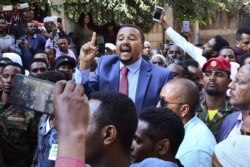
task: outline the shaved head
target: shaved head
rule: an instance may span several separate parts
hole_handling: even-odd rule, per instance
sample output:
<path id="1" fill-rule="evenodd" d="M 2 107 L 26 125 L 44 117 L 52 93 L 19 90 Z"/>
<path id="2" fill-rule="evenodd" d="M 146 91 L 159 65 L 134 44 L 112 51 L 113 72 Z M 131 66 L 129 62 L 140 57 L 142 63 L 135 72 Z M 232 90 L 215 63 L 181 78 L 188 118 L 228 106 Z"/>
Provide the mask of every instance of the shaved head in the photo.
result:
<path id="1" fill-rule="evenodd" d="M 199 92 L 197 86 L 191 81 L 187 79 L 181 78 L 177 78 L 179 79 L 173 79 L 167 82 L 162 89 L 160 95 L 161 97 L 168 96 L 170 100 L 171 99 L 175 99 L 176 102 L 181 103 L 185 103 L 189 105 L 191 114 L 192 113 L 195 113 L 196 106 L 199 102 Z"/>

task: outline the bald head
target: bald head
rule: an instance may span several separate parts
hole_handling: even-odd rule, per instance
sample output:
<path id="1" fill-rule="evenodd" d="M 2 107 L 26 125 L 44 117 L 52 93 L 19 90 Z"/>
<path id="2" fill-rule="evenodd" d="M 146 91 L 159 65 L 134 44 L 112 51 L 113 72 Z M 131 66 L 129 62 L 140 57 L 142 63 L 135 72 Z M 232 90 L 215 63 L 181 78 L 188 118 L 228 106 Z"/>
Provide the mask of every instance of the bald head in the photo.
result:
<path id="1" fill-rule="evenodd" d="M 199 102 L 199 92 L 197 86 L 191 81 L 187 79 L 181 78 L 177 78 L 179 79 L 174 79 L 167 82 L 162 89 L 160 95 L 162 97 L 168 96 L 169 99 L 175 99 L 175 102 L 178 103 L 184 103 L 189 105 L 191 114 L 192 113 L 195 113 L 195 110 L 196 106 Z"/>

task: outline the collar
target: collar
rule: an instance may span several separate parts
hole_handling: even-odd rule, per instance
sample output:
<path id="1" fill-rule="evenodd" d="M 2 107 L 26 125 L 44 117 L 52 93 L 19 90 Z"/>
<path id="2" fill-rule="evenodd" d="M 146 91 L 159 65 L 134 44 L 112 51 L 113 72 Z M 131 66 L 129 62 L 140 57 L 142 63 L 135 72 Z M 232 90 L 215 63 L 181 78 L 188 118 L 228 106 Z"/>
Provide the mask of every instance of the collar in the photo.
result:
<path id="1" fill-rule="evenodd" d="M 231 111 L 232 110 L 232 106 L 230 105 L 229 101 L 225 100 L 222 106 L 220 106 L 222 107 L 217 110 L 219 111 Z M 205 95 L 203 99 L 201 99 L 201 101 L 200 106 L 202 110 L 208 110 L 207 105 L 206 107 Z"/>
<path id="2" fill-rule="evenodd" d="M 198 119 L 197 115 L 193 115 L 195 116 L 187 122 L 184 126 L 185 131 L 189 128 L 190 128 L 195 125 L 195 123 L 198 121 L 199 117 Z"/>
<path id="3" fill-rule="evenodd" d="M 241 123 L 243 120 L 242 121 L 243 117 L 242 119 L 243 116 L 241 112 L 240 113 L 236 121 L 236 125 L 242 124 Z"/>
<path id="4" fill-rule="evenodd" d="M 128 65 L 127 66 L 129 70 L 129 72 L 133 73 L 134 74 L 135 73 L 140 69 L 142 61 L 142 58 L 140 58 L 140 59 L 133 63 Z M 121 69 L 121 68 L 125 66 L 120 60 L 120 71 Z"/>

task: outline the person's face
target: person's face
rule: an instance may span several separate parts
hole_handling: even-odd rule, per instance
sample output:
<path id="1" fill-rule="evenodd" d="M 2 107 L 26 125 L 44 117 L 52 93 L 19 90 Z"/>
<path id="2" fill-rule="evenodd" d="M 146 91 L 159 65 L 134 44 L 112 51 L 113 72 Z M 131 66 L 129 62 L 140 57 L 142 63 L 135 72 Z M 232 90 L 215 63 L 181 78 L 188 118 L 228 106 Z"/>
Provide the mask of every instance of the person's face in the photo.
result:
<path id="1" fill-rule="evenodd" d="M 203 48 L 202 55 L 208 59 L 214 56 L 213 53 L 214 55 L 214 48 L 215 42 L 216 44 L 215 38 L 211 38 L 213 39 L 210 39 L 207 43 L 203 45 Z"/>
<path id="2" fill-rule="evenodd" d="M 33 34 L 34 34 L 33 31 L 35 28 L 36 30 L 36 27 L 34 23 L 30 22 L 28 23 L 27 24 L 27 32 Z"/>
<path id="3" fill-rule="evenodd" d="M 246 58 L 244 61 L 244 65 L 249 64 L 250 64 L 250 57 Z"/>
<path id="4" fill-rule="evenodd" d="M 55 55 L 53 49 L 45 49 L 46 54 L 47 52 L 49 64 L 52 65 L 55 61 Z"/>
<path id="5" fill-rule="evenodd" d="M 213 154 L 212 158 L 212 162 L 211 167 L 222 167 L 222 166 L 218 160 L 215 154 Z"/>
<path id="6" fill-rule="evenodd" d="M 59 39 L 58 44 L 58 48 L 59 46 L 60 51 L 65 52 L 69 51 L 68 50 L 68 43 L 67 39 L 66 39 L 62 38 L 64 39 Z"/>
<path id="7" fill-rule="evenodd" d="M 235 54 L 233 50 L 228 48 L 223 49 L 221 50 L 219 55 L 224 57 L 226 59 L 231 62 L 235 62 L 236 61 L 235 58 Z"/>
<path id="8" fill-rule="evenodd" d="M 250 117 L 248 114 L 246 118 L 245 116 L 245 120 L 244 118 L 242 125 L 241 130 L 240 130 L 242 135 L 245 135 L 250 136 Z"/>
<path id="9" fill-rule="evenodd" d="M 179 101 L 181 100 L 177 97 L 176 96 L 176 90 L 177 92 L 175 85 L 171 83 L 168 83 L 164 85 L 160 93 L 160 100 L 157 105 L 157 107 L 165 107 L 175 112 L 176 113 L 181 117 L 182 117 L 182 106 L 185 104 L 184 101 Z"/>
<path id="10" fill-rule="evenodd" d="M 184 68 L 181 66 L 173 63 L 173 64 L 168 65 L 167 68 L 169 70 L 173 73 L 173 77 L 176 78 L 183 78 L 184 76 L 183 72 L 184 74 Z"/>
<path id="11" fill-rule="evenodd" d="M 149 55 L 150 48 L 151 48 L 149 44 L 147 43 L 145 43 L 144 46 L 143 50 L 143 54 L 148 55 Z"/>
<path id="12" fill-rule="evenodd" d="M 135 28 L 131 27 L 125 27 L 121 29 L 120 29 L 117 36 L 116 49 L 118 55 L 121 62 L 126 65 L 131 64 L 140 59 L 141 57 L 141 53 L 143 48 L 143 44 L 142 44 L 140 32 Z"/>
<path id="13" fill-rule="evenodd" d="M 51 21 L 52 22 L 45 22 L 44 25 L 45 28 L 48 33 L 52 32 L 53 29 L 56 28 L 56 24 L 55 23 Z"/>
<path id="14" fill-rule="evenodd" d="M 236 46 L 246 52 L 250 50 L 250 35 L 243 33 L 241 36 L 241 38 L 238 42 L 237 40 Z"/>
<path id="15" fill-rule="evenodd" d="M 59 72 L 60 71 L 62 71 L 68 74 L 72 74 L 73 72 L 73 70 L 70 64 L 68 63 L 64 63 L 62 64 L 58 67 Z"/>
<path id="16" fill-rule="evenodd" d="M 90 22 L 90 18 L 89 15 L 87 15 L 85 16 L 83 22 L 84 20 L 84 24 L 88 24 Z"/>
<path id="17" fill-rule="evenodd" d="M 131 150 L 131 161 L 132 163 L 136 163 L 140 162 L 146 158 L 150 157 L 154 157 L 155 153 L 155 144 L 149 137 L 146 133 L 148 128 L 148 123 L 144 121 L 140 120 L 139 119 L 137 129 L 132 143 Z"/>
<path id="18" fill-rule="evenodd" d="M 204 84 L 204 88 L 207 94 L 216 96 L 217 95 L 221 95 L 225 93 L 227 89 L 228 85 L 230 81 L 230 79 L 228 75 L 227 76 L 227 72 L 219 70 L 210 70 L 205 72 L 203 80 Z"/>
<path id="19" fill-rule="evenodd" d="M 6 27 L 7 27 L 6 23 L 4 19 L 0 19 L 0 33 L 2 33 L 6 31 Z"/>
<path id="20" fill-rule="evenodd" d="M 10 65 L 6 66 L 3 70 L 2 74 L 3 88 L 3 92 L 8 93 L 6 94 L 10 94 L 11 92 L 14 79 L 15 75 L 17 74 L 21 74 L 21 69 L 18 67 Z"/>
<path id="21" fill-rule="evenodd" d="M 31 21 L 30 15 L 29 12 L 24 12 L 23 17 L 23 21 L 27 23 Z"/>
<path id="22" fill-rule="evenodd" d="M 102 129 L 99 128 L 96 121 L 94 114 L 100 111 L 97 111 L 101 102 L 98 100 L 91 99 L 89 102 L 90 111 L 89 120 L 89 124 L 87 130 L 86 139 L 85 144 L 86 142 L 86 154 L 85 152 L 86 163 L 90 164 L 91 165 L 99 161 L 99 157 L 100 159 L 104 154 L 104 144 L 102 140 Z"/>
<path id="23" fill-rule="evenodd" d="M 44 53 L 39 53 L 35 55 L 34 58 L 41 58 L 44 59 L 48 64 L 48 56 Z"/>
<path id="24" fill-rule="evenodd" d="M 194 67 L 192 66 L 188 66 L 188 70 L 190 74 L 191 74 L 190 79 L 191 80 L 195 83 L 199 90 L 200 91 L 202 90 L 203 86 L 203 74 L 201 69 L 199 68 Z"/>
<path id="25" fill-rule="evenodd" d="M 34 11 L 32 10 L 29 11 L 30 19 L 32 20 L 34 17 Z"/>
<path id="26" fill-rule="evenodd" d="M 153 65 L 154 64 L 158 66 L 165 67 L 165 63 L 162 59 L 158 57 L 154 57 L 151 61 Z"/>
<path id="27" fill-rule="evenodd" d="M 4 11 L 3 14 L 5 18 L 10 19 L 12 16 L 12 11 Z"/>
<path id="28" fill-rule="evenodd" d="M 235 106 L 237 107 L 237 106 L 241 108 L 241 109 L 250 108 L 250 103 L 249 105 L 250 97 L 250 79 L 248 69 L 244 68 L 244 65 L 238 72 L 235 77 L 235 80 L 233 81 L 229 84 L 229 88 L 231 89 L 230 96 L 230 103 Z"/>
<path id="29" fill-rule="evenodd" d="M 181 60 L 182 57 L 184 57 L 182 49 L 178 46 L 177 45 L 174 45 L 170 46 L 170 47 L 167 52 L 167 56 L 172 59 L 177 59 Z"/>
<path id="30" fill-rule="evenodd" d="M 33 76 L 37 76 L 35 75 L 43 73 L 46 71 L 47 71 L 47 67 L 45 63 L 41 62 L 35 62 L 31 64 L 30 68 L 30 72 Z"/>

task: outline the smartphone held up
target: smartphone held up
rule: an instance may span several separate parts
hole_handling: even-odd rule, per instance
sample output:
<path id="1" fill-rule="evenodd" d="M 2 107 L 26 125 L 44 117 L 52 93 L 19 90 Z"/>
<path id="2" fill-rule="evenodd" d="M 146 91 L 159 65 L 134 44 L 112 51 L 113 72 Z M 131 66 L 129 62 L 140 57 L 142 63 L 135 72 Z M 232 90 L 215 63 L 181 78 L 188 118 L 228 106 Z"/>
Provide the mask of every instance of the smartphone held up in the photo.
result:
<path id="1" fill-rule="evenodd" d="M 53 93 L 55 85 L 53 83 L 35 78 L 26 76 L 24 75 L 19 75 L 19 74 L 15 76 L 12 90 L 10 99 L 10 103 L 21 108 L 40 112 L 49 114 L 53 114 L 54 109 L 53 106 Z"/>
<path id="2" fill-rule="evenodd" d="M 160 17 L 161 17 L 163 11 L 163 7 L 157 6 L 156 5 L 155 10 L 153 16 L 153 20 L 159 22 L 160 21 Z"/>

